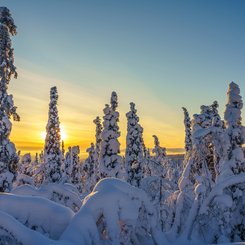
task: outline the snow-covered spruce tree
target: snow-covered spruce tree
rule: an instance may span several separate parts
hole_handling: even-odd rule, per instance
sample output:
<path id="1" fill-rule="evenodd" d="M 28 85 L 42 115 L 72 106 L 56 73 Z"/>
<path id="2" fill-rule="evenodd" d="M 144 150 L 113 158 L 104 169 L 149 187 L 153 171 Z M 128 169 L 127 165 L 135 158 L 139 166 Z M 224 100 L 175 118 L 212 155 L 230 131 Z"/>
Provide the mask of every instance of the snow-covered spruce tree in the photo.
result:
<path id="1" fill-rule="evenodd" d="M 216 175 L 215 165 L 216 159 L 215 161 L 214 146 L 214 133 L 222 129 L 223 124 L 218 113 L 218 104 L 215 100 L 212 105 L 208 106 L 202 105 L 200 114 L 194 114 L 192 122 L 192 146 L 191 151 L 187 151 L 185 155 L 183 176 L 187 177 L 191 181 L 191 185 L 195 185 L 195 175 L 200 175 L 204 174 L 207 175 L 207 179 L 210 179 L 210 186 L 215 181 Z"/>
<path id="2" fill-rule="evenodd" d="M 240 90 L 238 85 L 231 81 L 227 94 L 228 99 L 224 116 L 226 129 L 222 136 L 223 137 L 222 148 L 219 166 L 220 168 L 220 172 L 216 182 L 218 182 L 202 206 L 199 216 L 197 220 L 202 222 L 197 230 L 200 233 L 208 235 L 205 241 L 210 242 L 236 242 L 243 241 L 245 237 L 244 201 L 245 191 L 245 161 L 242 146 L 244 142 L 243 130 L 241 112 L 243 105 L 242 99 L 240 95 Z M 211 226 L 212 228 L 212 232 L 207 228 Z"/>
<path id="3" fill-rule="evenodd" d="M 150 149 L 148 148 L 146 148 L 144 141 L 142 146 L 143 148 L 143 162 L 144 160 L 143 169 L 144 177 L 151 176 L 150 165 L 151 157 L 150 153 Z"/>
<path id="4" fill-rule="evenodd" d="M 158 137 L 155 135 L 153 135 L 154 141 L 154 147 L 152 151 L 155 155 L 154 154 L 153 159 L 157 162 L 162 163 L 163 159 L 164 160 L 166 156 L 166 148 L 160 146 L 160 143 Z"/>
<path id="5" fill-rule="evenodd" d="M 103 128 L 101 123 L 101 119 L 99 117 L 95 117 L 97 118 L 93 121 L 96 126 L 95 142 L 95 157 L 94 170 L 95 184 L 99 179 L 99 159 L 101 148 L 102 136 L 102 132 Z"/>
<path id="6" fill-rule="evenodd" d="M 92 190 L 96 183 L 96 179 L 95 172 L 94 173 L 95 167 L 94 167 L 96 160 L 96 151 L 95 146 L 92 142 L 91 145 L 86 151 L 89 154 L 87 159 L 84 161 L 83 168 L 84 189 L 84 192 L 89 194 Z"/>
<path id="7" fill-rule="evenodd" d="M 62 181 L 64 182 L 71 183 L 71 176 L 73 167 L 72 160 L 72 149 L 69 145 L 68 150 L 65 155 L 63 166 L 62 169 L 63 167 L 63 179 Z"/>
<path id="8" fill-rule="evenodd" d="M 245 140 L 243 133 L 244 132 L 244 128 L 242 125 L 241 111 L 243 107 L 243 103 L 242 98 L 240 94 L 240 89 L 238 85 L 233 82 L 229 83 L 229 88 L 227 94 L 228 99 L 228 103 L 226 104 L 226 108 L 224 116 L 226 128 L 227 128 L 227 132 L 229 136 L 231 144 L 231 147 L 228 154 L 228 158 L 229 160 L 234 159 L 233 163 L 230 166 L 234 174 L 239 174 L 237 173 L 245 172 L 245 168 L 244 157 L 242 149 L 242 145 L 244 144 Z"/>
<path id="9" fill-rule="evenodd" d="M 57 106 L 58 96 L 57 88 L 56 87 L 52 87 L 50 91 L 50 98 L 49 109 L 48 122 L 46 128 L 46 135 L 44 153 L 45 175 L 45 183 L 60 182 L 62 175 L 61 169 L 62 163 L 62 153 L 60 147 L 60 138 L 61 140 L 60 131 L 60 125 Z"/>
<path id="10" fill-rule="evenodd" d="M 34 172 L 34 180 L 35 186 L 39 186 L 38 187 L 44 182 L 45 174 L 45 169 L 44 158 L 44 154 L 42 150 L 40 154 L 37 153 L 35 158 L 36 166 Z"/>
<path id="11" fill-rule="evenodd" d="M 202 106 L 201 109 L 201 115 L 203 115 L 205 119 L 203 125 L 202 123 L 201 127 L 209 131 L 210 129 L 212 132 L 206 135 L 203 139 L 201 151 L 202 151 L 203 155 L 206 155 L 205 160 L 207 163 L 208 171 L 209 169 L 212 179 L 213 183 L 214 182 L 217 176 L 216 166 L 214 165 L 218 162 L 217 161 L 215 153 L 216 150 L 214 144 L 215 135 L 215 131 L 219 130 L 219 128 L 222 132 L 223 123 L 220 117 L 218 112 L 218 108 L 219 106 L 217 101 L 214 101 L 212 105 L 208 106 Z M 206 108 L 203 111 L 202 107 Z M 215 130 L 213 128 L 214 126 Z"/>
<path id="12" fill-rule="evenodd" d="M 184 112 L 184 117 L 185 133 L 185 148 L 186 152 L 189 152 L 190 151 L 192 147 L 191 130 L 191 122 L 189 114 L 186 108 L 184 107 L 182 107 L 182 108 Z"/>
<path id="13" fill-rule="evenodd" d="M 36 153 L 35 156 L 33 164 L 34 168 L 34 169 L 38 166 L 40 162 L 39 155 L 40 154 Z"/>
<path id="14" fill-rule="evenodd" d="M 21 159 L 21 162 L 19 163 L 18 174 L 14 183 L 13 182 L 13 187 L 15 187 L 26 184 L 33 185 L 34 185 L 33 172 L 33 165 L 30 153 L 27 153 L 23 155 Z"/>
<path id="15" fill-rule="evenodd" d="M 14 181 L 17 175 L 17 166 L 19 158 L 16 152 L 15 146 L 9 139 L 12 127 L 10 120 L 12 116 L 14 120 L 19 121 L 20 118 L 16 112 L 16 108 L 13 101 L 13 96 L 8 94 L 8 86 L 10 81 L 12 77 L 17 78 L 16 68 L 14 65 L 14 57 L 13 50 L 10 37 L 16 35 L 16 27 L 12 18 L 9 10 L 5 7 L 0 7 L 0 192 L 9 191 L 11 190 L 13 181 Z"/>
<path id="16" fill-rule="evenodd" d="M 31 176 L 33 177 L 34 183 L 35 185 L 36 183 L 36 178 L 37 178 L 36 174 L 38 171 L 40 163 L 39 155 L 40 154 L 36 153 L 33 161 L 31 164 Z"/>
<path id="17" fill-rule="evenodd" d="M 190 151 L 186 151 L 184 162 L 184 168 L 178 183 L 179 188 L 179 192 L 177 196 L 174 194 L 169 198 L 170 202 L 170 205 L 174 203 L 175 211 L 169 207 L 170 212 L 168 218 L 169 227 L 171 227 L 169 235 L 173 238 L 181 234 L 184 236 L 189 236 L 189 233 L 192 228 L 193 221 L 197 215 L 197 211 L 204 199 L 213 188 L 216 174 L 214 163 L 215 163 L 215 155 L 214 138 L 218 137 L 215 133 L 222 132 L 222 122 L 218 113 L 218 104 L 216 101 L 210 106 L 201 106 L 201 114 L 195 114 L 192 123 L 192 147 Z M 187 219 L 189 223 L 186 229 L 186 223 Z M 199 192 L 194 191 L 198 187 Z M 195 209 L 195 212 L 192 210 Z"/>
<path id="18" fill-rule="evenodd" d="M 65 156 L 65 147 L 64 142 L 62 139 L 61 146 L 62 158 L 64 162 Z"/>
<path id="19" fill-rule="evenodd" d="M 185 235 L 188 238 L 202 237 L 205 243 L 213 243 L 237 241 L 244 240 L 245 235 L 244 202 L 245 189 L 244 180 L 244 170 L 245 160 L 242 151 L 242 145 L 244 141 L 242 134 L 243 128 L 241 124 L 241 117 L 242 101 L 239 88 L 233 81 L 229 86 L 228 94 L 228 102 L 226 106 L 225 117 L 226 130 L 223 122 L 220 118 L 217 109 L 219 104 L 215 103 L 208 108 L 202 107 L 201 115 L 195 115 L 195 122 L 193 134 L 193 150 L 192 156 L 183 173 L 180 182 L 180 193 L 177 200 L 183 199 L 187 181 L 188 171 L 190 174 L 190 169 L 195 169 L 195 197 L 187 219 L 184 219 Z M 208 176 L 213 172 L 209 164 L 213 162 L 215 169 L 215 183 L 210 185 L 212 182 Z M 177 208 L 175 215 L 175 227 L 177 223 L 180 224 L 180 218 L 176 219 L 180 215 L 184 218 L 183 212 L 180 212 L 180 208 Z M 177 202 L 177 207 L 183 207 L 184 202 Z M 212 153 L 209 148 L 211 144 Z"/>
<path id="20" fill-rule="evenodd" d="M 23 174 L 31 176 L 31 164 L 32 162 L 30 153 L 26 153 L 26 154 L 22 156 L 19 166 L 18 172 L 19 174 Z"/>
<path id="21" fill-rule="evenodd" d="M 80 162 L 79 153 L 80 155 L 80 150 L 79 146 L 68 147 L 68 152 L 66 153 L 65 162 L 65 167 L 64 171 L 65 175 L 64 177 L 64 181 L 73 184 L 77 188 L 79 192 L 82 192 L 82 167 Z"/>
<path id="22" fill-rule="evenodd" d="M 164 176 L 166 172 L 166 171 L 164 168 L 164 163 L 166 159 L 166 148 L 160 146 L 160 144 L 157 136 L 155 135 L 153 135 L 154 141 L 154 148 L 152 149 L 152 153 L 154 154 L 151 158 L 148 165 L 148 169 L 147 172 L 148 172 L 150 176 Z"/>
<path id="23" fill-rule="evenodd" d="M 177 162 L 168 158 L 166 153 L 166 149 L 165 147 L 161 147 L 160 144 L 158 137 L 155 135 L 153 135 L 154 141 L 154 147 L 152 151 L 154 154 L 151 160 L 151 165 L 150 163 L 151 168 L 150 173 L 151 171 L 151 176 L 161 176 L 164 180 L 162 181 L 168 181 L 169 183 L 169 188 L 163 188 L 164 191 L 171 191 L 171 192 L 177 189 L 177 184 L 179 177 L 181 169 L 181 167 L 177 165 Z"/>
<path id="24" fill-rule="evenodd" d="M 104 109 L 103 124 L 103 130 L 101 135 L 102 137 L 100 156 L 99 165 L 100 178 L 111 177 L 120 177 L 122 165 L 122 157 L 119 155 L 120 151 L 120 144 L 118 140 L 120 135 L 118 123 L 119 121 L 119 114 L 116 110 L 118 105 L 117 96 L 116 92 L 112 92 L 111 99 L 111 105 L 106 104 Z"/>
<path id="25" fill-rule="evenodd" d="M 135 104 L 131 102 L 130 105 L 130 111 L 126 114 L 127 120 L 127 128 L 126 147 L 125 168 L 126 171 L 127 181 L 131 184 L 139 188 L 141 179 L 144 177 L 143 168 L 143 129 L 139 123 L 139 118 L 136 113 L 138 112 L 135 108 Z"/>
<path id="26" fill-rule="evenodd" d="M 166 148 L 161 147 L 157 136 L 154 135 L 154 147 L 153 152 L 155 156 L 149 157 L 149 152 L 145 151 L 146 159 L 147 159 L 144 173 L 145 177 L 141 183 L 141 188 L 146 191 L 146 192 L 151 199 L 152 204 L 154 205 L 157 211 L 158 215 L 157 219 L 161 230 L 164 231 L 169 230 L 169 228 L 165 229 L 166 225 L 167 214 L 172 215 L 170 214 L 171 208 L 166 205 L 167 200 L 170 195 L 174 194 L 178 187 L 177 183 L 179 176 L 179 166 L 171 159 L 167 158 L 166 153 Z"/>

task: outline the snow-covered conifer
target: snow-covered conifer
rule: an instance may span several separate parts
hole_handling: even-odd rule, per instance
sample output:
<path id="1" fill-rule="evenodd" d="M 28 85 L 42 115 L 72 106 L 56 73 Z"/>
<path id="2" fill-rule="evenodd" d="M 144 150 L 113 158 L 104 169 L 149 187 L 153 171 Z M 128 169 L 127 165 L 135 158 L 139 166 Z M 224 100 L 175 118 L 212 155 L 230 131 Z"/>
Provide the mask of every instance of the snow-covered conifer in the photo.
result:
<path id="1" fill-rule="evenodd" d="M 40 162 L 39 155 L 40 154 L 36 153 L 33 161 L 31 165 L 31 175 L 34 179 L 34 183 L 35 181 L 35 179 L 37 170 L 39 167 Z"/>
<path id="2" fill-rule="evenodd" d="M 99 158 L 101 149 L 102 135 L 102 130 L 103 128 L 101 123 L 101 119 L 99 117 L 95 117 L 97 118 L 93 121 L 96 126 L 95 142 L 95 157 L 94 172 L 96 180 L 96 182 L 98 181 L 99 177 Z"/>
<path id="3" fill-rule="evenodd" d="M 228 103 L 226 104 L 226 108 L 224 116 L 226 127 L 231 140 L 232 150 L 236 149 L 237 147 L 241 147 L 244 142 L 242 120 L 241 115 L 241 111 L 243 107 L 243 105 L 242 98 L 240 94 L 240 89 L 238 85 L 233 82 L 229 83 L 229 88 L 227 94 L 228 99 Z"/>
<path id="4" fill-rule="evenodd" d="M 62 139 L 61 146 L 62 157 L 64 160 L 65 156 L 65 147 L 64 142 Z"/>
<path id="5" fill-rule="evenodd" d="M 203 200 L 213 187 L 216 174 L 214 167 L 214 148 L 213 141 L 214 135 L 218 130 L 213 127 L 221 127 L 222 125 L 218 112 L 218 104 L 216 101 L 210 106 L 201 106 L 201 113 L 193 115 L 192 126 L 192 147 L 190 151 L 186 151 L 184 162 L 184 168 L 178 183 L 179 188 L 179 192 L 177 196 L 174 193 L 170 198 L 170 203 L 175 205 L 175 210 L 170 209 L 171 213 L 169 217 L 172 219 L 172 226 L 169 233 L 174 237 L 178 234 L 185 232 L 185 223 L 189 218 L 190 220 L 195 219 L 197 213 L 192 213 L 192 209 L 197 208 L 197 206 L 201 205 L 201 201 L 195 202 L 195 198 L 199 198 Z M 201 196 L 199 194 L 195 195 L 195 191 L 196 185 L 203 189 Z"/>
<path id="6" fill-rule="evenodd" d="M 71 176 L 73 167 L 72 160 L 72 149 L 69 145 L 68 149 L 67 153 L 66 151 L 63 167 L 63 182 L 66 182 L 71 183 Z"/>
<path id="7" fill-rule="evenodd" d="M 34 166 L 33 175 L 35 186 L 39 186 L 38 187 L 43 183 L 45 175 L 45 169 L 44 158 L 44 154 L 42 150 L 40 154 L 36 153 L 35 159 L 34 162 Z"/>
<path id="8" fill-rule="evenodd" d="M 185 133 L 185 149 L 187 152 L 191 150 L 192 146 L 191 131 L 191 123 L 189 114 L 186 108 L 184 107 L 182 107 L 182 108 L 184 112 L 184 117 Z"/>
<path id="9" fill-rule="evenodd" d="M 160 143 L 158 137 L 155 135 L 153 135 L 154 141 L 154 147 L 152 151 L 154 154 L 153 159 L 157 162 L 162 163 L 163 161 L 166 157 L 166 148 L 160 146 Z"/>
<path id="10" fill-rule="evenodd" d="M 39 154 L 36 152 L 34 160 L 35 166 L 38 166 L 39 162 Z"/>
<path id="11" fill-rule="evenodd" d="M 139 123 L 139 118 L 136 113 L 138 112 L 135 108 L 135 104 L 134 103 L 130 103 L 130 110 L 126 115 L 128 121 L 127 122 L 127 128 L 126 147 L 125 168 L 127 177 L 127 181 L 133 185 L 138 187 L 140 186 L 140 182 L 144 175 L 143 172 L 143 138 L 142 133 L 143 135 L 143 129 Z"/>
<path id="12" fill-rule="evenodd" d="M 241 98 L 239 86 L 233 82 L 230 82 L 227 94 L 228 100 L 224 116 L 226 129 L 224 127 L 223 122 L 213 123 L 213 132 L 215 128 L 214 148 L 217 156 L 216 159 L 217 160 L 216 167 L 218 175 L 216 179 L 216 184 L 200 208 L 199 215 L 196 219 L 196 224 L 198 232 L 197 234 L 203 234 L 205 243 L 206 242 L 214 243 L 239 241 L 244 240 L 245 229 L 244 210 L 244 194 L 245 187 L 244 180 L 245 164 L 244 155 L 242 149 L 242 145 L 244 141 L 242 134 L 243 129 L 241 115 L 241 110 L 243 106 L 242 98 Z M 214 127 L 216 125 L 220 125 L 219 131 Z M 212 232 L 206 228 L 212 226 Z"/>
<path id="13" fill-rule="evenodd" d="M 87 159 L 84 162 L 83 167 L 84 191 L 86 193 L 90 193 L 95 185 L 96 183 L 96 176 L 94 170 L 95 172 L 95 168 L 94 166 L 96 161 L 95 156 L 96 158 L 96 151 L 95 146 L 92 142 L 91 145 L 86 151 L 89 154 Z"/>
<path id="14" fill-rule="evenodd" d="M 68 152 L 66 153 L 65 164 L 66 168 L 65 169 L 66 178 L 66 182 L 73 184 L 77 188 L 79 192 L 82 192 L 82 167 L 80 162 L 79 153 L 80 155 L 80 150 L 79 146 L 68 147 Z"/>
<path id="15" fill-rule="evenodd" d="M 32 167 L 31 164 L 32 162 L 30 153 L 26 153 L 26 154 L 22 156 L 21 161 L 19 165 L 19 173 L 22 174 L 28 175 L 31 176 L 31 170 L 32 172 L 31 167 Z"/>
<path id="16" fill-rule="evenodd" d="M 17 78 L 16 68 L 14 65 L 14 57 L 13 50 L 10 37 L 16 35 L 16 27 L 10 13 L 9 9 L 5 7 L 1 7 L 0 10 L 0 192 L 8 191 L 12 188 L 12 184 L 15 179 L 17 175 L 17 166 L 19 158 L 16 152 L 15 146 L 9 139 L 12 127 L 12 124 L 10 120 L 12 116 L 14 120 L 19 121 L 19 116 L 16 112 L 16 105 L 14 107 L 13 96 L 8 94 L 8 86 L 12 77 Z"/>
<path id="17" fill-rule="evenodd" d="M 150 167 L 150 162 L 151 158 L 150 153 L 150 149 L 148 148 L 146 148 L 144 141 L 142 145 L 143 149 L 143 169 L 144 177 L 151 176 Z"/>
<path id="18" fill-rule="evenodd" d="M 147 151 L 145 147 L 144 150 L 144 156 L 145 154 L 144 161 L 144 175 L 147 176 L 165 176 L 166 172 L 166 170 L 164 167 L 164 165 L 167 159 L 166 156 L 166 148 L 160 146 L 160 144 L 157 136 L 153 135 L 154 141 L 154 147 L 152 150 L 152 151 L 154 155 L 150 157 L 150 153 L 149 148 Z"/>
<path id="19" fill-rule="evenodd" d="M 47 131 L 45 142 L 44 154 L 45 168 L 45 182 L 47 183 L 54 182 L 58 182 L 61 180 L 62 172 L 61 174 L 62 158 L 62 153 L 60 147 L 60 125 L 57 106 L 58 96 L 57 88 L 56 87 L 52 87 L 50 91 L 50 98 L 49 111 L 48 122 L 46 128 L 46 133 Z"/>
<path id="20" fill-rule="evenodd" d="M 119 155 L 120 151 L 120 144 L 118 140 L 120 134 L 118 125 L 119 119 L 119 114 L 116 110 L 118 105 L 116 92 L 112 92 L 111 99 L 111 107 L 107 103 L 104 109 L 103 124 L 102 138 L 99 165 L 100 178 L 109 177 L 119 177 L 121 172 L 122 164 L 122 157 Z"/>

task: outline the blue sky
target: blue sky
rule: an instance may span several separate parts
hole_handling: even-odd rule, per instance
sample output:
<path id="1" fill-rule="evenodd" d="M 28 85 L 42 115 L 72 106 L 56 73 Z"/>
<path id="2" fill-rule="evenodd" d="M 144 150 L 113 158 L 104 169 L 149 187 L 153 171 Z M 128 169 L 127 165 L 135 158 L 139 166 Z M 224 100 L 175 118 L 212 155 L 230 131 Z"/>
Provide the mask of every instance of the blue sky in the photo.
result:
<path id="1" fill-rule="evenodd" d="M 191 114 L 199 112 L 200 104 L 211 104 L 213 100 L 218 100 L 221 114 L 223 114 L 228 83 L 231 79 L 239 84 L 243 95 L 245 95 L 245 14 L 245 2 L 241 0 L 231 1 L 222 0 L 202 1 L 196 0 L 142 1 L 111 1 L 45 0 L 41 1 L 21 0 L 2 0 L 1 4 L 9 8 L 18 27 L 18 35 L 13 38 L 16 65 L 19 71 L 19 79 L 11 83 L 10 88 L 15 97 L 15 102 L 22 117 L 22 122 L 14 125 L 14 137 L 28 129 L 33 121 L 37 120 L 41 123 L 34 129 L 45 128 L 49 90 L 50 86 L 57 85 L 60 92 L 60 115 L 62 123 L 72 138 L 69 143 L 87 145 L 94 137 L 92 119 L 98 115 L 102 116 L 102 109 L 108 101 L 112 90 L 117 91 L 119 98 L 119 109 L 121 113 L 122 147 L 125 135 L 125 116 L 130 101 L 135 101 L 145 132 L 145 137 L 151 148 L 151 134 L 158 134 L 162 144 L 170 148 L 183 148 L 184 129 L 182 124 L 183 118 L 181 107 L 185 105 Z M 31 140 L 23 138 L 21 142 Z"/>

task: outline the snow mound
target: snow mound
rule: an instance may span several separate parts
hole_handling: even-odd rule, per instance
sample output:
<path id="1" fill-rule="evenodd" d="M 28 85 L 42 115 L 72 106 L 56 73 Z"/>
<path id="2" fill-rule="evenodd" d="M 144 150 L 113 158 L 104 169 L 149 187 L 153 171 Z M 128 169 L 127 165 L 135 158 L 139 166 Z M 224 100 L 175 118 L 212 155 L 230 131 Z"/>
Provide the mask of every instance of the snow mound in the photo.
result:
<path id="1" fill-rule="evenodd" d="M 106 178 L 97 183 L 93 190 L 94 191 L 83 200 L 83 205 L 78 213 L 76 214 L 64 233 L 61 238 L 65 240 L 68 240 L 75 244 L 81 244 L 81 240 L 86 244 L 103 244 L 103 242 L 110 241 L 110 244 L 144 244 L 141 239 L 150 241 L 150 245 L 154 240 L 156 244 L 163 244 L 164 240 L 164 237 L 157 228 L 157 223 L 156 214 L 148 199 L 146 194 L 144 191 L 134 187 L 123 181 L 113 178 Z"/>
<path id="2" fill-rule="evenodd" d="M 38 196 L 46 198 L 50 200 L 58 203 L 70 208 L 71 209 L 75 212 L 77 212 L 80 208 L 82 204 L 82 203 L 78 194 L 78 193 L 74 192 L 72 189 L 71 185 L 50 183 L 51 184 L 45 185 L 44 185 L 39 188 L 38 189 L 32 186 L 28 185 L 24 185 L 17 187 L 11 191 L 13 194 L 22 195 L 34 196 Z"/>
<path id="3" fill-rule="evenodd" d="M 17 186 L 15 187 L 27 184 L 30 185 L 34 185 L 34 181 L 33 178 L 27 175 L 23 174 L 18 174 L 15 183 L 14 181 L 14 186 Z"/>
<path id="4" fill-rule="evenodd" d="M 48 236 L 53 239 L 58 239 L 66 228 L 70 222 L 74 215 L 74 214 L 70 209 L 46 199 L 41 197 L 19 196 L 17 195 L 0 193 L 0 210 L 10 215 L 24 225 L 31 229 L 39 231 L 39 232 Z"/>
<path id="5" fill-rule="evenodd" d="M 14 218 L 10 215 L 1 211 L 0 212 L 0 244 L 13 244 L 11 245 L 20 244 L 30 245 L 34 244 L 37 245 L 50 244 L 54 244 L 56 243 L 46 237 L 37 232 L 30 229 L 29 229 Z"/>

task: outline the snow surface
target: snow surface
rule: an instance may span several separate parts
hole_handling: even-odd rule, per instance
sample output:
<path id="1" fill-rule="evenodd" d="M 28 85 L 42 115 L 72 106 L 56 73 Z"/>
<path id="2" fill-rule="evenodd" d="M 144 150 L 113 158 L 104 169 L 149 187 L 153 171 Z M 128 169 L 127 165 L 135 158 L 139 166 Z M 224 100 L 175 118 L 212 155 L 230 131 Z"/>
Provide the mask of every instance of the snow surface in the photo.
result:
<path id="1" fill-rule="evenodd" d="M 73 211 L 63 206 L 41 197 L 24 196 L 20 196 L 11 194 L 5 194 L 1 193 L 0 196 L 0 210 L 10 215 L 26 226 L 35 230 L 37 230 L 53 239 L 58 239 L 65 229 L 70 222 L 74 215 Z M 18 205 L 16 208 L 16 204 Z"/>
<path id="2" fill-rule="evenodd" d="M 79 210 L 82 205 L 82 203 L 78 194 L 71 185 L 65 184 L 55 184 L 51 183 L 51 184 L 41 186 L 40 188 L 36 188 L 32 186 L 28 185 L 24 185 L 14 188 L 11 193 L 19 195 L 23 195 L 36 196 L 44 197 L 48 199 L 61 204 L 72 209 L 75 213 Z"/>

